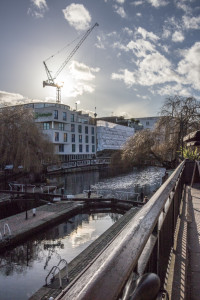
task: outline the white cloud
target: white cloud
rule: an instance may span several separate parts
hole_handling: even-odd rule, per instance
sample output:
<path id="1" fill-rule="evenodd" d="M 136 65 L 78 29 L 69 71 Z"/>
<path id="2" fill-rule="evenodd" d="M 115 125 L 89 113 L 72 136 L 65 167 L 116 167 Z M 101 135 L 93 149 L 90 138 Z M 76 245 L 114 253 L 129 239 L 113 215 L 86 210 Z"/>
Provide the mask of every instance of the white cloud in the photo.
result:
<path id="1" fill-rule="evenodd" d="M 138 1 L 131 2 L 132 5 L 138 6 L 143 4 L 145 2 L 141 0 L 140 2 L 140 0 Z"/>
<path id="2" fill-rule="evenodd" d="M 119 4 L 122 4 L 126 1 L 124 0 L 117 0 L 115 1 Z"/>
<path id="3" fill-rule="evenodd" d="M 186 16 L 187 15 L 183 16 L 182 20 L 183 20 L 184 27 L 187 29 L 200 29 L 200 16 L 196 17 Z"/>
<path id="4" fill-rule="evenodd" d="M 171 31 L 169 29 L 165 28 L 164 27 L 162 37 L 165 38 L 167 38 L 171 35 Z"/>
<path id="5" fill-rule="evenodd" d="M 89 11 L 81 4 L 77 4 L 73 3 L 64 9 L 63 10 L 64 16 L 65 18 L 69 23 L 72 26 L 77 30 L 85 30 L 90 26 L 91 18 Z"/>
<path id="6" fill-rule="evenodd" d="M 178 0 L 176 3 L 177 8 L 182 9 L 186 14 L 190 14 L 192 11 L 191 7 L 182 2 L 179 1 L 181 0 Z"/>
<path id="7" fill-rule="evenodd" d="M 156 41 L 160 38 L 152 32 L 148 32 L 148 31 L 141 27 L 140 26 L 137 30 L 139 34 L 141 34 L 144 39 L 150 38 L 148 39 L 155 41 Z"/>
<path id="8" fill-rule="evenodd" d="M 136 80 L 134 76 L 134 73 L 129 71 L 130 70 L 125 69 L 124 70 L 120 70 L 118 74 L 116 73 L 112 73 L 111 78 L 111 79 L 116 80 L 120 80 L 124 81 L 125 85 L 128 85 L 126 86 L 130 87 L 137 82 L 136 81 Z"/>
<path id="9" fill-rule="evenodd" d="M 97 44 L 96 42 L 95 46 L 100 49 L 105 49 L 104 43 L 103 42 L 102 37 L 98 36 L 97 37 Z"/>
<path id="10" fill-rule="evenodd" d="M 92 68 L 82 63 L 80 63 L 76 61 L 72 61 L 69 68 L 70 72 L 70 73 L 74 79 L 79 80 L 90 81 L 94 79 L 95 77 L 96 76 L 92 73 L 96 73 L 100 71 L 100 69 L 98 68 Z"/>
<path id="11" fill-rule="evenodd" d="M 165 6 L 169 4 L 169 2 L 165 0 L 147 0 L 151 5 L 157 8 L 161 6 Z"/>
<path id="12" fill-rule="evenodd" d="M 115 12 L 121 16 L 123 18 L 127 17 L 126 16 L 126 14 L 123 7 L 120 7 L 116 5 L 114 5 Z"/>
<path id="13" fill-rule="evenodd" d="M 133 34 L 133 30 L 127 27 L 123 28 L 123 31 L 129 35 L 131 36 Z"/>
<path id="14" fill-rule="evenodd" d="M 141 13 L 137 13 L 135 14 L 139 17 L 141 17 L 142 14 Z"/>
<path id="15" fill-rule="evenodd" d="M 133 51 L 134 54 L 138 57 L 144 57 L 149 53 L 155 52 L 156 50 L 154 45 L 148 41 L 146 41 L 142 39 L 137 39 L 139 40 L 133 41 L 133 40 L 128 43 L 127 47 L 128 49 Z"/>
<path id="16" fill-rule="evenodd" d="M 0 91 L 0 103 L 9 103 L 14 105 L 15 104 L 18 102 L 26 100 L 28 98 L 26 98 L 20 94 L 16 93 L 12 93 L 4 91 Z"/>
<path id="17" fill-rule="evenodd" d="M 177 94 L 185 97 L 193 95 L 192 94 L 192 89 L 189 87 L 187 87 L 179 83 L 177 84 L 168 84 L 161 87 L 151 89 L 152 94 L 159 94 L 163 96 L 169 95 L 168 96 L 172 95 L 176 95 Z"/>
<path id="18" fill-rule="evenodd" d="M 44 17 L 44 13 L 48 10 L 48 6 L 47 5 L 46 0 L 31 0 L 31 7 L 28 8 L 28 14 L 36 18 L 42 18 Z"/>
<path id="19" fill-rule="evenodd" d="M 194 88 L 198 90 L 200 90 L 200 42 L 196 42 L 190 49 L 185 50 L 181 52 L 183 59 L 179 62 L 177 70 L 183 77 L 185 80 L 185 84 L 190 84 Z"/>
<path id="20" fill-rule="evenodd" d="M 177 42 L 182 42 L 184 39 L 184 34 L 183 36 L 182 32 L 178 31 L 175 31 L 172 36 L 172 41 Z"/>

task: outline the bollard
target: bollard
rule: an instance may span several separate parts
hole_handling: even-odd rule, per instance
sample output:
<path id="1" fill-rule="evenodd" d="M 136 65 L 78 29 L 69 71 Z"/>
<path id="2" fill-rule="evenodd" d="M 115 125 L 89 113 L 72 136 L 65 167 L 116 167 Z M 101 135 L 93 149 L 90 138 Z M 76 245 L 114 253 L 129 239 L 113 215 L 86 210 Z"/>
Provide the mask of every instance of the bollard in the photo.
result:
<path id="1" fill-rule="evenodd" d="M 36 215 L 36 208 L 34 208 L 32 209 L 33 215 L 34 218 Z"/>

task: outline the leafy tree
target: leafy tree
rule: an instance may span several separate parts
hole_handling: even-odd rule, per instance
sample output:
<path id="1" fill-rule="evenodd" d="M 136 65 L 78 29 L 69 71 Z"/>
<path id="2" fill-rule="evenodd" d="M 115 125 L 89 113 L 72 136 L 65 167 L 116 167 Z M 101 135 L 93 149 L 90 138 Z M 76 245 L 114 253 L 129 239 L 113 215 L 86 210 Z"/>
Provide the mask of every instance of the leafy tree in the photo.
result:
<path id="1" fill-rule="evenodd" d="M 28 172 L 39 173 L 42 169 L 42 162 L 52 160 L 54 156 L 53 151 L 53 146 L 48 137 L 44 135 L 40 129 L 34 121 L 34 115 L 32 109 L 26 108 L 22 105 L 16 106 L 7 106 L 0 109 L 0 165 L 4 166 L 8 164 L 12 164 L 14 171 L 18 171 L 18 166 L 23 166 L 23 171 Z"/>

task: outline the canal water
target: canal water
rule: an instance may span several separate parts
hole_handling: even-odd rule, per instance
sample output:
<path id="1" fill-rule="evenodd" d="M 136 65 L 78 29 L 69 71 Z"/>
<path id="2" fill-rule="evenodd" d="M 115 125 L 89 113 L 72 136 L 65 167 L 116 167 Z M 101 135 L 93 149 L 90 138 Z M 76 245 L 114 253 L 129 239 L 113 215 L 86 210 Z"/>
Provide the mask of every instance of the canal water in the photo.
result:
<path id="1" fill-rule="evenodd" d="M 72 261 L 75 257 L 85 249 L 123 215 L 115 213 L 106 210 L 104 213 L 84 214 L 80 214 L 50 229 L 45 231 L 41 234 L 37 235 L 14 249 L 7 252 L 0 256 L 0 300 L 26 300 L 40 288 L 45 284 L 45 279 L 51 268 L 59 263 L 60 259 L 64 259 L 68 262 Z"/>
<path id="2" fill-rule="evenodd" d="M 85 190 L 91 189 L 99 192 L 99 194 L 108 195 L 106 196 L 114 197 L 119 194 L 128 193 L 136 198 L 142 191 L 145 197 L 145 195 L 149 197 L 159 188 L 162 183 L 162 178 L 165 173 L 165 169 L 158 167 L 144 167 L 140 168 L 134 168 L 131 172 L 110 177 L 108 171 L 102 171 L 82 172 L 70 174 L 66 174 L 59 177 L 51 178 L 52 182 L 59 182 L 59 184 L 63 186 L 65 190 L 65 194 L 71 194 L 73 195 L 82 193 L 84 189 Z"/>

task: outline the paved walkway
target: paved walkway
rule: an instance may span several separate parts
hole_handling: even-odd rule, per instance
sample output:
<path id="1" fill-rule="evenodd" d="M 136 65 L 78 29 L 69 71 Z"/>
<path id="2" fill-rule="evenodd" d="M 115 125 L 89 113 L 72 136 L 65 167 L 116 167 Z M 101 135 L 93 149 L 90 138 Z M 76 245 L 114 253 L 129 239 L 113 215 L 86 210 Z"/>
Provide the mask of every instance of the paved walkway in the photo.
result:
<path id="1" fill-rule="evenodd" d="M 173 250 L 171 257 L 171 263 L 169 269 L 167 283 L 166 288 L 169 294 L 169 298 L 172 300 L 200 300 L 200 184 L 196 184 L 191 188 L 186 186 L 186 192 L 181 211 L 180 215 L 178 219 L 175 237 L 175 242 Z"/>
<path id="2" fill-rule="evenodd" d="M 65 215 L 69 214 L 76 210 L 80 210 L 80 203 L 74 203 L 67 201 L 57 202 L 59 203 L 48 204 L 41 206 L 36 209 L 36 214 L 37 215 L 33 216 L 33 210 L 28 210 L 27 213 L 28 219 L 26 219 L 26 211 L 19 214 L 0 220 L 0 234 L 1 232 L 0 238 L 0 250 L 4 248 L 8 245 L 13 244 L 20 240 L 44 227 L 51 223 L 56 221 L 61 218 Z M 11 232 L 11 237 L 9 232 L 9 228 Z M 6 235 L 4 238 L 4 232 Z M 1 237 L 3 237 L 3 240 L 1 240 Z M 9 224 L 7 225 L 4 224 Z"/>

